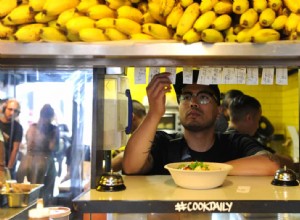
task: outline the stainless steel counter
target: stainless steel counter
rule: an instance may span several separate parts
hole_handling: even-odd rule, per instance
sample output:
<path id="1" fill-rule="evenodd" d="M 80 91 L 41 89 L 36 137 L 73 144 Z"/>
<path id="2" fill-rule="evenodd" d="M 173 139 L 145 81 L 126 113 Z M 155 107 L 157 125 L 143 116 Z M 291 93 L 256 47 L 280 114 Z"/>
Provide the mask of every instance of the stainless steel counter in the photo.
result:
<path id="1" fill-rule="evenodd" d="M 76 210 L 83 213 L 178 213 L 182 212 L 195 213 L 212 213 L 216 212 L 221 213 L 299 213 L 300 201 L 300 186 L 288 187 L 275 186 L 271 184 L 272 176 L 263 177 L 249 176 L 228 176 L 223 185 L 215 189 L 203 190 L 192 190 L 177 187 L 170 176 L 158 176 L 124 176 L 123 178 L 126 186 L 126 190 L 117 192 L 100 192 L 93 189 L 81 195 L 73 200 Z"/>

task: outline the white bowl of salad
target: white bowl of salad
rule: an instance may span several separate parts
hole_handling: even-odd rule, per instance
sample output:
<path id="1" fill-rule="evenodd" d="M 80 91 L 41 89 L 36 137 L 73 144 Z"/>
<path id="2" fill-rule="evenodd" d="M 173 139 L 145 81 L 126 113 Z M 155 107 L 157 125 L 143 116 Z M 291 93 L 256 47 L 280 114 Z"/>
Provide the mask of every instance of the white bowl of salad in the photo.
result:
<path id="1" fill-rule="evenodd" d="M 192 161 L 194 162 L 182 162 L 172 163 L 165 165 L 165 169 L 169 171 L 176 185 L 184 188 L 193 189 L 209 189 L 221 186 L 224 182 L 229 172 L 232 168 L 232 166 L 224 163 L 204 162 Z"/>

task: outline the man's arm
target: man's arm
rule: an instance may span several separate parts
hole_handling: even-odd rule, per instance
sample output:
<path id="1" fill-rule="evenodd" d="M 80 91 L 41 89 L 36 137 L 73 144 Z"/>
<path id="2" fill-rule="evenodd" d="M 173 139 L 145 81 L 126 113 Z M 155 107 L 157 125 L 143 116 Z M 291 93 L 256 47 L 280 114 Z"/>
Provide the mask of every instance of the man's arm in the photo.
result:
<path id="1" fill-rule="evenodd" d="M 129 174 L 144 174 L 148 172 L 152 167 L 153 159 L 150 153 L 151 148 L 159 122 L 161 118 L 165 112 L 166 93 L 170 92 L 171 88 L 171 82 L 169 79 L 169 73 L 164 73 L 155 75 L 147 87 L 147 93 L 149 105 L 148 113 L 143 121 L 140 125 L 131 136 L 126 146 L 124 154 L 123 163 L 123 169 L 124 173 Z"/>
<path id="2" fill-rule="evenodd" d="M 276 171 L 280 168 L 280 163 L 278 158 L 276 155 L 266 151 L 261 151 L 254 155 L 226 162 L 228 164 L 232 165 L 234 168 L 230 171 L 229 175 L 254 175 L 258 176 L 267 175 L 274 175 Z"/>
<path id="3" fill-rule="evenodd" d="M 8 163 L 8 169 L 12 169 L 13 168 L 16 161 L 17 154 L 19 151 L 20 142 L 13 142 L 13 148 L 11 153 L 10 156 Z"/>

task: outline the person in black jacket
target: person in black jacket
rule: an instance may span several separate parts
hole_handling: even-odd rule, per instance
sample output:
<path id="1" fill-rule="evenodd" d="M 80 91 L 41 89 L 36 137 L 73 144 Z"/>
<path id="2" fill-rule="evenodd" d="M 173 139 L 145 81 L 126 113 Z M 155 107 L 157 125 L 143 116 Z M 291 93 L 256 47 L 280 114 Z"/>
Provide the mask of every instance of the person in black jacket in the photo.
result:
<path id="1" fill-rule="evenodd" d="M 163 73 L 155 75 L 147 87 L 147 92 L 149 107 L 148 113 L 142 123 L 131 136 L 126 146 L 123 161 L 123 171 L 127 174 L 169 174 L 163 167 L 168 163 L 184 161 L 191 161 L 222 162 L 227 163 L 234 166 L 229 175 L 273 175 L 279 167 L 279 163 L 276 156 L 265 150 L 263 146 L 248 136 L 240 134 L 231 134 L 215 133 L 215 125 L 216 119 L 220 111 L 220 92 L 217 85 L 205 85 L 197 84 L 197 79 L 199 74 L 199 70 L 194 70 L 193 75 L 192 84 L 186 84 L 183 80 L 183 72 L 176 74 L 176 82 L 174 86 L 177 97 L 179 110 L 180 120 L 184 128 L 183 134 L 168 134 L 162 131 L 157 132 L 157 127 L 161 118 L 164 114 L 166 109 L 165 102 L 167 93 L 171 92 L 172 84 L 169 78 L 170 73 Z"/>

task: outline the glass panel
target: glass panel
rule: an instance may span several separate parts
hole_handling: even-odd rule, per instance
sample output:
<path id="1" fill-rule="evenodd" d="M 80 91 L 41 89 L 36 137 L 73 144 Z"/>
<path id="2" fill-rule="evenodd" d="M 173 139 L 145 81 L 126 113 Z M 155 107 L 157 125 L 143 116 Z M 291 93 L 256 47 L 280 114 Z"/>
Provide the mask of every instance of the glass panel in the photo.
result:
<path id="1" fill-rule="evenodd" d="M 45 193 L 44 200 L 45 205 L 55 205 L 70 206 L 72 199 L 83 191 L 90 188 L 90 152 L 92 133 L 92 110 L 93 88 L 93 69 L 57 69 L 53 68 L 49 69 L 43 68 L 6 68 L 0 70 L 1 87 L 0 98 L 4 100 L 12 98 L 16 99 L 20 104 L 20 114 L 15 118 L 21 125 L 23 129 L 23 135 L 16 162 L 16 174 L 13 178 L 21 182 L 26 177 L 29 182 L 34 183 L 44 184 L 43 188 Z M 52 125 L 56 126 L 58 135 L 54 142 L 55 148 L 52 152 L 48 147 L 50 142 L 55 135 L 48 130 L 44 134 L 39 128 L 43 126 L 41 122 L 44 115 L 41 110 L 48 103 L 54 111 L 54 117 L 50 119 Z M 46 189 L 53 181 L 54 187 L 49 190 Z M 5 117 L 6 112 L 4 111 L 2 117 Z M 51 164 L 55 165 L 51 170 Z"/>

